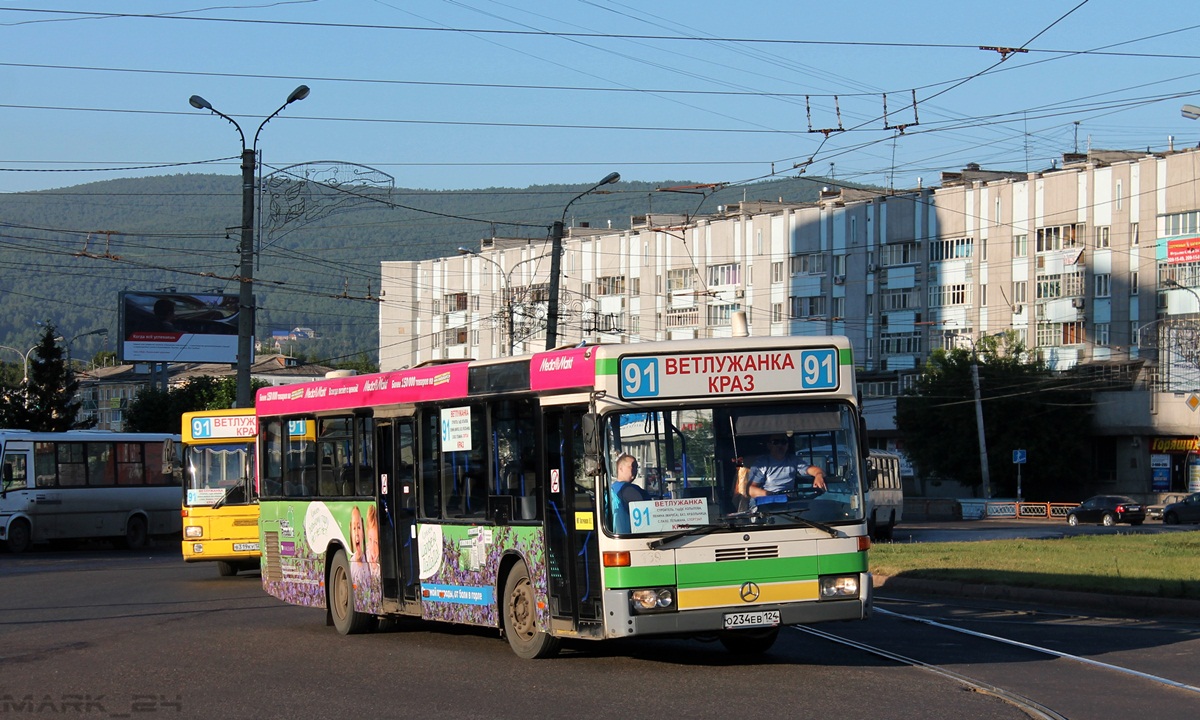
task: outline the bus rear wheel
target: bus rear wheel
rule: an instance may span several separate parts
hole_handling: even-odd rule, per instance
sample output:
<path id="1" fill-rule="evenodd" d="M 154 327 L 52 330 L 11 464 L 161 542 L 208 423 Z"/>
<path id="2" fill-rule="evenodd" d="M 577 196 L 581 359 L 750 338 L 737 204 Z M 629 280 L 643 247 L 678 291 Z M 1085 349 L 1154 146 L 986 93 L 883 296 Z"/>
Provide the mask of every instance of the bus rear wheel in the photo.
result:
<path id="1" fill-rule="evenodd" d="M 335 628 L 342 635 L 360 634 L 370 629 L 373 616 L 355 610 L 352 578 L 348 559 L 344 550 L 338 550 L 334 558 L 327 581 L 327 606 Z"/>
<path id="2" fill-rule="evenodd" d="M 122 544 L 125 548 L 133 550 L 139 550 L 147 546 L 148 535 L 146 521 L 144 517 L 140 515 L 134 515 L 128 519 L 125 534 L 122 540 Z"/>
<path id="3" fill-rule="evenodd" d="M 519 657 L 526 659 L 535 659 L 551 657 L 559 652 L 560 640 L 540 630 L 537 626 L 535 594 L 525 562 L 518 562 L 512 569 L 506 580 L 503 596 L 503 625 L 505 634 L 512 649 Z"/>
<path id="4" fill-rule="evenodd" d="M 752 656 L 764 654 L 772 647 L 779 635 L 779 627 L 762 630 L 736 630 L 722 632 L 719 637 L 720 642 L 729 652 L 741 656 Z"/>
<path id="5" fill-rule="evenodd" d="M 28 521 L 24 519 L 16 519 L 9 524 L 7 534 L 7 542 L 10 553 L 17 554 L 26 552 L 32 547 L 31 532 L 31 528 Z"/>

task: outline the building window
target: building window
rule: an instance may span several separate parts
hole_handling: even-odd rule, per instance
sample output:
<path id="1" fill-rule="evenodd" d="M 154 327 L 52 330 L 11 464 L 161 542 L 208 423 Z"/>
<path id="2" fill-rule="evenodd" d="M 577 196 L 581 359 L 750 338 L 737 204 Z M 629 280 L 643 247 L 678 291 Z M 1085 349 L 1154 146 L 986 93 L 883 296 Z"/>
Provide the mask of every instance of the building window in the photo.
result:
<path id="1" fill-rule="evenodd" d="M 790 300 L 792 318 L 804 318 L 825 316 L 826 300 L 824 296 L 792 296 Z"/>
<path id="2" fill-rule="evenodd" d="M 468 310 L 468 298 L 467 293 L 452 293 L 444 296 L 443 300 L 445 305 L 445 311 L 448 313 Z"/>
<path id="3" fill-rule="evenodd" d="M 1096 248 L 1110 248 L 1110 226 L 1102 226 L 1096 228 Z"/>
<path id="4" fill-rule="evenodd" d="M 819 274 L 824 272 L 824 254 L 820 253 L 795 255 L 790 258 L 792 274 Z"/>
<path id="5" fill-rule="evenodd" d="M 1078 246 L 1080 225 L 1066 225 L 1037 228 L 1036 245 L 1036 252 L 1049 252 Z"/>
<path id="6" fill-rule="evenodd" d="M 1028 247 L 1028 238 L 1027 234 L 1018 234 L 1013 236 L 1013 253 L 1014 257 L 1027 257 Z"/>
<path id="7" fill-rule="evenodd" d="M 783 321 L 783 303 L 771 303 L 771 322 L 778 323 Z"/>
<path id="8" fill-rule="evenodd" d="M 667 292 L 692 290 L 693 286 L 694 268 L 680 268 L 668 270 L 667 277 Z"/>
<path id="9" fill-rule="evenodd" d="M 725 264 L 709 266 L 707 270 L 707 285 L 710 287 L 736 285 L 740 283 L 741 271 L 741 265 L 737 263 L 725 263 Z"/>
<path id="10" fill-rule="evenodd" d="M 739 308 L 734 304 L 714 304 L 707 306 L 706 319 L 706 324 L 711 327 L 724 327 L 731 325 L 731 317 L 733 312 Z"/>
<path id="11" fill-rule="evenodd" d="M 784 264 L 781 260 L 776 262 L 772 262 L 771 267 L 771 283 L 781 283 L 784 279 Z"/>
<path id="12" fill-rule="evenodd" d="M 880 299 L 882 310 L 886 312 L 891 311 L 911 309 L 915 309 L 920 307 L 919 300 L 919 290 L 911 288 L 909 289 L 887 289 L 881 291 Z"/>
<path id="13" fill-rule="evenodd" d="M 943 286 L 930 286 L 929 291 L 929 307 L 939 307 L 965 305 L 970 303 L 971 295 L 971 288 L 965 284 L 955 284 Z"/>
<path id="14" fill-rule="evenodd" d="M 1014 281 L 1012 285 L 1013 298 L 1013 302 L 1023 304 L 1027 302 L 1027 281 Z"/>
<path id="15" fill-rule="evenodd" d="M 1139 223 L 1130 223 L 1130 231 L 1131 245 L 1135 246 L 1139 245 L 1140 240 L 1139 235 Z"/>
<path id="16" fill-rule="evenodd" d="M 599 277 L 595 280 L 597 296 L 623 295 L 626 290 L 626 282 L 624 276 L 607 276 L 603 277 Z"/>
<path id="17" fill-rule="evenodd" d="M 1200 231 L 1200 211 L 1189 211 L 1189 212 L 1170 214 L 1164 216 L 1166 235 L 1171 236 L 1189 234 L 1194 234 Z"/>
<path id="18" fill-rule="evenodd" d="M 899 354 L 918 354 L 922 352 L 923 343 L 920 331 L 909 333 L 884 333 L 880 339 L 880 353 L 886 355 Z"/>
<path id="19" fill-rule="evenodd" d="M 1122 209 L 1123 201 L 1123 184 L 1121 180 L 1117 180 L 1116 185 L 1116 207 L 1118 210 Z"/>
<path id="20" fill-rule="evenodd" d="M 833 256 L 833 274 L 836 276 L 844 276 L 847 274 L 846 269 L 846 260 L 847 256 L 844 254 L 837 254 Z"/>
<path id="21" fill-rule="evenodd" d="M 899 243 L 897 244 L 890 244 L 881 246 L 879 250 L 880 260 L 880 265 L 884 267 L 917 263 L 919 256 L 918 249 L 916 243 Z"/>
<path id="22" fill-rule="evenodd" d="M 832 315 L 834 319 L 841 319 L 845 317 L 845 297 L 834 297 L 832 300 L 832 308 L 833 310 Z"/>
<path id="23" fill-rule="evenodd" d="M 1110 297 L 1110 274 L 1095 274 L 1093 278 L 1094 290 L 1094 297 L 1099 298 L 1105 298 Z"/>
<path id="24" fill-rule="evenodd" d="M 1131 296 L 1138 295 L 1139 289 L 1139 272 L 1135 270 L 1130 273 L 1129 290 Z"/>
<path id="25" fill-rule="evenodd" d="M 1110 325 L 1107 323 L 1099 323 L 1095 325 L 1095 344 L 1103 346 L 1108 346 L 1110 343 Z"/>
<path id="26" fill-rule="evenodd" d="M 969 258 L 973 253 L 973 238 L 954 238 L 932 241 L 929 246 L 930 260 L 932 262 L 954 259 Z"/>

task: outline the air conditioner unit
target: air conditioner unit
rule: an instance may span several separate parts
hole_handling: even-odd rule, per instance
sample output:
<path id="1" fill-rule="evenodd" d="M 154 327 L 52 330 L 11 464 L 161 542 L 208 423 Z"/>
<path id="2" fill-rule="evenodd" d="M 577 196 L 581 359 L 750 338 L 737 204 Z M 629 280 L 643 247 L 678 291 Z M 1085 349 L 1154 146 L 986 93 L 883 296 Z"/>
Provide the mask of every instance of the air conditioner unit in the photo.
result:
<path id="1" fill-rule="evenodd" d="M 1072 298 L 1072 307 L 1080 310 L 1084 309 L 1085 305 L 1085 300 L 1082 298 Z"/>
<path id="2" fill-rule="evenodd" d="M 845 281 L 845 275 L 837 275 L 839 276 L 834 276 L 833 280 L 834 284 L 839 285 L 844 285 Z"/>
<path id="3" fill-rule="evenodd" d="M 745 290 L 740 288 L 736 289 L 734 294 L 736 298 L 745 298 Z"/>
<path id="4" fill-rule="evenodd" d="M 870 264 L 868 267 L 868 272 L 871 273 L 875 273 L 879 271 L 879 266 L 876 264 Z"/>

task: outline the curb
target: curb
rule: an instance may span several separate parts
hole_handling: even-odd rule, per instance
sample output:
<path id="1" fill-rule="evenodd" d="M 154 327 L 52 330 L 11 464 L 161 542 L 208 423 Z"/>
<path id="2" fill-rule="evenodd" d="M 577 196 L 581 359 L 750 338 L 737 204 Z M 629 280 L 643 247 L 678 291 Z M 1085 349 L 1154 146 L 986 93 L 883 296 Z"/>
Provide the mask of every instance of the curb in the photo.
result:
<path id="1" fill-rule="evenodd" d="M 906 594 L 940 597 L 947 596 L 1046 604 L 1083 609 L 1133 614 L 1137 617 L 1163 617 L 1187 619 L 1194 622 L 1200 615 L 1200 600 L 1113 595 L 1107 594 L 1019 587 L 1003 585 L 969 583 L 875 575 L 872 582 L 874 591 L 885 590 Z"/>

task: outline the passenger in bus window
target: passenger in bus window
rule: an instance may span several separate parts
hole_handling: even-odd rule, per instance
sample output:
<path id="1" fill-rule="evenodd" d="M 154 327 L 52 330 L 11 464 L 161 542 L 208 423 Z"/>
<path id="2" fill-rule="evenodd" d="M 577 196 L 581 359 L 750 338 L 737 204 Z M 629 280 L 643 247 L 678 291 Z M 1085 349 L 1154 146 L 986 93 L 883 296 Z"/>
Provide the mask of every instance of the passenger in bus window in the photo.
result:
<path id="1" fill-rule="evenodd" d="M 617 479 L 610 485 L 610 504 L 613 514 L 613 531 L 619 534 L 631 532 L 630 513 L 630 503 L 649 499 L 645 491 L 633 482 L 639 466 L 636 460 L 631 454 L 621 454 L 616 461 Z"/>
<path id="2" fill-rule="evenodd" d="M 748 492 L 749 497 L 759 497 L 772 494 L 784 493 L 796 490 L 796 480 L 798 476 L 811 477 L 813 487 L 821 491 L 826 489 L 824 471 L 818 466 L 799 463 L 796 457 L 790 452 L 790 443 L 787 435 L 777 434 L 769 437 L 767 442 L 768 454 L 762 457 L 750 468 Z"/>

